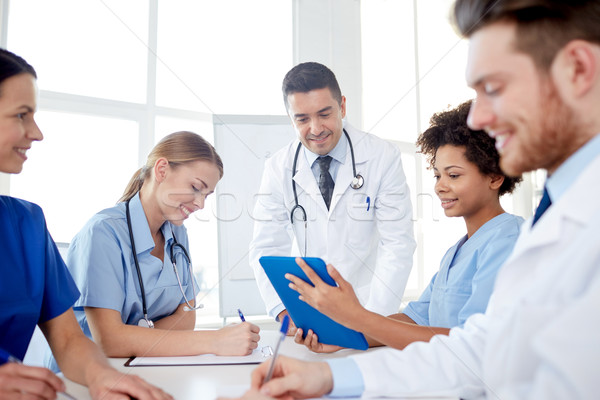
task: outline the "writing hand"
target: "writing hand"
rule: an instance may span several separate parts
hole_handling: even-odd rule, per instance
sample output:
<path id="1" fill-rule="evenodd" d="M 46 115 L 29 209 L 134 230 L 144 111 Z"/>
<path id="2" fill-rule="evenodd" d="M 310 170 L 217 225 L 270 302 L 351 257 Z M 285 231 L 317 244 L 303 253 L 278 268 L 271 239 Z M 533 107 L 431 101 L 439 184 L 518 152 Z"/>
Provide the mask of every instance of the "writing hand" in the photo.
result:
<path id="1" fill-rule="evenodd" d="M 251 390 L 258 391 L 263 395 L 279 398 L 309 398 L 320 397 L 331 392 L 333 385 L 333 379 L 331 370 L 329 366 L 326 362 L 321 362 L 317 363 L 301 361 L 297 359 L 280 356 L 275 362 L 272 379 L 263 385 L 264 378 L 268 371 L 270 365 L 270 361 L 264 362 L 257 367 L 252 373 L 251 378 Z"/>
<path id="2" fill-rule="evenodd" d="M 216 331 L 217 336 L 214 353 L 218 355 L 231 356 L 242 356 L 251 354 L 253 350 L 257 348 L 260 337 L 259 333 L 260 329 L 258 326 L 248 322 L 242 322 L 244 323 L 227 326 Z"/>

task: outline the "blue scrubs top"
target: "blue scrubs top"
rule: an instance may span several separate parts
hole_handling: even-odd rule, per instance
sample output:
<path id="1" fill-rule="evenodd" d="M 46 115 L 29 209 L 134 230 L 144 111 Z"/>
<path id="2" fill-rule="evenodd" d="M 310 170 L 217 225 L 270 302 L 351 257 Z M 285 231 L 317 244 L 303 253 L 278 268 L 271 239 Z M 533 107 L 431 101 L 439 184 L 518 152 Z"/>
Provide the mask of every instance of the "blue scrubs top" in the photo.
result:
<path id="1" fill-rule="evenodd" d="M 74 238 L 69 248 L 67 259 L 67 265 L 82 295 L 74 306 L 75 314 L 85 334 L 92 339 L 83 307 L 92 307 L 112 309 L 121 313 L 123 323 L 135 325 L 143 318 L 142 298 L 131 246 L 126 216 L 125 203 L 120 203 L 114 207 L 104 210 L 95 215 Z M 149 319 L 156 320 L 171 315 L 184 300 L 170 258 L 170 252 L 174 241 L 173 233 L 178 243 L 188 249 L 188 239 L 185 227 L 165 222 L 161 228 L 165 239 L 164 262 L 150 254 L 155 246 L 138 193 L 130 200 L 130 213 L 137 255 L 144 285 Z M 193 293 L 188 270 L 188 264 L 180 248 L 176 246 L 174 254 L 178 272 L 187 297 L 193 305 Z M 198 288 L 192 277 L 193 284 Z"/>
<path id="2" fill-rule="evenodd" d="M 481 313 L 485 311 L 492 292 L 496 276 L 499 269 L 510 254 L 519 235 L 520 227 L 524 220 L 520 217 L 505 213 L 488 221 L 475 232 L 468 240 L 466 235 L 447 251 L 441 262 L 440 270 L 436 273 L 418 301 L 410 302 L 403 312 L 419 325 L 450 328 L 458 326 L 462 327 L 468 317 L 475 313 Z"/>
<path id="3" fill-rule="evenodd" d="M 0 347 L 19 359 L 23 359 L 36 325 L 50 320 L 69 310 L 79 295 L 77 288 L 66 267 L 54 242 L 47 229 L 44 215 L 40 207 L 32 203 L 5 196 L 0 196 Z"/>

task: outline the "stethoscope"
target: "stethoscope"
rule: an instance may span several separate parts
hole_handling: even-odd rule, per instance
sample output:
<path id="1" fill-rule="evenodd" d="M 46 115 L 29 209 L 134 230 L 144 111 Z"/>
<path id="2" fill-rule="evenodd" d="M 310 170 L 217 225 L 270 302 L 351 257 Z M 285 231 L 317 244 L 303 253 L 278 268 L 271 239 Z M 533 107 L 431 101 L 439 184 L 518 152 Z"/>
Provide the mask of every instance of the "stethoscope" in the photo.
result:
<path id="1" fill-rule="evenodd" d="M 297 171 L 297 163 L 300 151 L 302 147 L 302 143 L 299 143 L 295 153 L 292 170 L 292 183 L 295 205 L 290 212 L 290 218 L 292 225 L 294 222 L 294 216 L 298 210 L 301 215 L 301 219 L 304 223 L 305 232 L 304 249 L 304 256 L 306 256 L 307 242 L 306 234 L 307 228 L 307 214 L 305 208 L 299 204 L 297 193 L 296 183 L 294 177 Z M 349 135 L 343 127 L 343 132 L 347 138 L 350 149 L 351 157 L 352 161 L 353 175 L 354 176 L 350 184 L 350 187 L 357 190 L 363 187 L 364 183 L 364 179 L 362 175 L 356 173 L 356 168 L 355 159 L 352 142 Z"/>
<path id="2" fill-rule="evenodd" d="M 182 294 L 186 304 L 183 311 L 189 311 L 203 308 L 203 304 L 196 305 L 196 293 L 193 278 L 192 264 L 187 249 L 178 242 L 172 229 L 173 242 L 170 249 L 170 257 L 180 290 Z M 138 326 L 154 328 L 154 324 L 152 320 L 148 318 L 146 298 L 142 276 L 136 251 L 131 221 L 129 206 L 130 200 L 126 201 L 126 215 L 133 256 L 141 292 L 142 302 L 142 309 L 144 317 L 138 321 Z M 192 287 L 194 302 L 194 306 L 191 305 L 183 289 L 182 283 L 176 267 L 175 248 L 180 249 L 184 258 L 187 262 L 190 282 Z"/>

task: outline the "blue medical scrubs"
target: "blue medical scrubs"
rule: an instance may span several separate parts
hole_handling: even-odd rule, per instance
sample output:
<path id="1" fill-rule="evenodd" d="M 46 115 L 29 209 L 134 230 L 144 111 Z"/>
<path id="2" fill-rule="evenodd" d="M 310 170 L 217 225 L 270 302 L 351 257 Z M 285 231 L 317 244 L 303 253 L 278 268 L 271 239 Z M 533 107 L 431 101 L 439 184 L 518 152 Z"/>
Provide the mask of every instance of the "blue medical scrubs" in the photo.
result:
<path id="1" fill-rule="evenodd" d="M 92 307 L 110 309 L 120 312 L 123 324 L 137 325 L 143 317 L 142 298 L 134 260 L 127 222 L 125 203 L 120 203 L 114 207 L 101 211 L 90 219 L 72 241 L 68 250 L 67 265 L 81 293 L 74 307 L 75 314 L 80 325 L 86 336 L 93 340 L 85 313 L 84 307 Z M 188 249 L 188 236 L 184 226 L 176 226 L 166 221 L 161 228 L 165 239 L 164 262 L 150 254 L 155 246 L 145 214 L 138 193 L 130 200 L 130 212 L 136 251 L 144 285 L 149 319 L 154 321 L 173 314 L 180 304 L 185 302 L 174 271 L 170 256 L 170 251 L 174 241 L 173 234 L 179 243 Z M 188 264 L 180 247 L 175 247 L 174 256 L 183 290 L 193 306 L 193 293 L 188 270 Z M 47 351 L 46 366 L 56 372 L 56 364 Z M 198 288 L 194 278 L 193 283 Z"/>
<path id="2" fill-rule="evenodd" d="M 125 203 L 121 203 L 114 207 L 103 211 L 94 216 L 73 239 L 68 252 L 67 264 L 81 292 L 81 296 L 74 306 L 76 316 L 86 335 L 91 338 L 83 307 L 96 307 L 116 310 L 120 313 L 123 323 L 136 325 L 143 317 L 141 293 L 134 261 L 125 212 Z M 173 234 L 181 245 L 189 249 L 186 228 L 165 222 L 161 228 L 165 239 L 164 262 L 150 254 L 154 247 L 154 243 L 138 193 L 130 202 L 130 212 L 137 255 L 144 283 L 149 318 L 155 320 L 171 315 L 184 300 L 170 258 L 170 251 L 174 241 Z M 192 301 L 193 293 L 188 270 L 188 264 L 181 251 L 177 246 L 174 253 L 178 272 L 187 298 Z"/>
<path id="3" fill-rule="evenodd" d="M 62 314 L 70 308 L 79 296 L 79 292 L 64 263 L 56 246 L 47 229 L 44 215 L 40 207 L 32 203 L 6 196 L 0 196 L 0 347 L 19 359 L 23 359 L 36 325 L 50 320 Z"/>
<path id="4" fill-rule="evenodd" d="M 403 312 L 419 325 L 450 328 L 458 326 L 462 327 L 467 318 L 474 313 L 481 313 L 485 311 L 492 292 L 496 276 L 499 269 L 510 254 L 518 237 L 523 218 L 506 213 L 503 213 L 488 221 L 475 232 L 468 240 L 466 235 L 447 251 L 441 262 L 440 269 L 434 276 L 428 286 L 417 301 L 410 302 Z"/>

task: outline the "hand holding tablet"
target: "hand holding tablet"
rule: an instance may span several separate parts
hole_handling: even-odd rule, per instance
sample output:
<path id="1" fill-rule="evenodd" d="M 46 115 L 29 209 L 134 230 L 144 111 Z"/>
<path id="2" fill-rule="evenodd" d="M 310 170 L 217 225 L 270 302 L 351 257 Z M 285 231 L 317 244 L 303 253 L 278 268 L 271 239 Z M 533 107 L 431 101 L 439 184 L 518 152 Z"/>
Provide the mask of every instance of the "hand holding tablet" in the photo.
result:
<path id="1" fill-rule="evenodd" d="M 307 303 L 299 298 L 300 293 L 313 285 L 308 273 L 320 286 L 324 283 L 330 286 L 337 286 L 334 280 L 327 271 L 325 263 L 321 258 L 303 258 L 307 265 L 311 267 L 312 271 L 307 269 L 306 274 L 297 263 L 295 257 L 260 257 L 260 262 L 268 277 L 296 325 L 305 333 L 311 330 L 317 335 L 321 343 L 362 350 L 366 350 L 368 345 L 364 335 L 342 325 L 323 314 Z M 286 277 L 286 273 L 298 277 L 301 281 L 294 279 L 297 283 L 291 284 L 300 291 L 298 292 L 290 287 L 290 281 Z M 320 303 L 325 300 L 319 300 Z"/>

